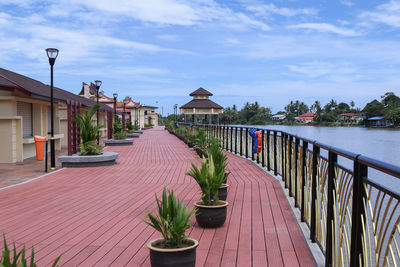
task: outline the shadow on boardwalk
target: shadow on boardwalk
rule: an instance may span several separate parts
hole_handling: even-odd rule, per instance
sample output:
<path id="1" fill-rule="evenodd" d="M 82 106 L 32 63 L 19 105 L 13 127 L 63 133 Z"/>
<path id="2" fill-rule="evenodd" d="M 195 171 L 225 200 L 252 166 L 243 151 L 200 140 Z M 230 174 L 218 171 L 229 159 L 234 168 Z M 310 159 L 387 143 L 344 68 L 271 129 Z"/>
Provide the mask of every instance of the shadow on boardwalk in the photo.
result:
<path id="1" fill-rule="evenodd" d="M 149 240 L 160 237 L 154 230 L 141 221 L 148 212 L 155 209 L 154 194 L 160 195 L 164 185 L 176 191 L 177 195 L 192 207 L 194 202 L 200 199 L 200 193 L 194 180 L 185 175 L 193 162 L 200 160 L 194 152 L 178 139 L 161 128 L 148 129 L 131 147 L 114 147 L 108 149 L 120 153 L 117 165 L 105 167 L 74 169 L 65 169 L 29 183 L 6 189 L 0 191 L 0 232 L 4 232 L 10 243 L 14 241 L 19 246 L 25 243 L 28 248 L 34 245 L 38 266 L 48 266 L 58 255 L 62 254 L 60 263 L 65 266 L 149 266 L 148 249 L 146 245 Z M 192 223 L 195 227 L 188 234 L 200 242 L 197 252 L 197 266 L 315 266 L 314 261 L 279 183 L 252 163 L 240 157 L 228 154 L 230 176 L 228 180 L 230 186 L 227 200 L 230 204 L 226 223 L 222 228 L 205 230 L 196 226 L 193 218 Z"/>

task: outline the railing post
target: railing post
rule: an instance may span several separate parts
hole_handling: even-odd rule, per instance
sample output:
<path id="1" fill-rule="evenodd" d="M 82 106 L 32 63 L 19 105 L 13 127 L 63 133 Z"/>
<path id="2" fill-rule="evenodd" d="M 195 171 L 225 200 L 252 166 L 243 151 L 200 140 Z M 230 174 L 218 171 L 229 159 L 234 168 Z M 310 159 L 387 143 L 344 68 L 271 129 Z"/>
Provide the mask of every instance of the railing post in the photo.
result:
<path id="1" fill-rule="evenodd" d="M 273 144 L 274 150 L 274 175 L 276 176 L 278 174 L 277 161 L 277 133 L 278 132 L 274 131 L 274 142 L 273 140 L 274 146 Z"/>
<path id="2" fill-rule="evenodd" d="M 288 147 L 287 164 L 288 174 L 288 178 L 289 196 L 292 197 L 293 197 L 293 193 L 292 188 L 293 190 L 292 179 L 292 137 L 293 136 L 289 135 L 287 140 L 287 144 L 286 147 Z"/>
<path id="3" fill-rule="evenodd" d="M 317 191 L 317 187 L 316 183 L 318 172 L 318 160 L 320 152 L 320 147 L 317 146 L 314 141 L 313 145 L 312 172 L 312 185 L 311 192 L 311 212 L 310 233 L 310 238 L 312 242 L 316 242 L 316 209 Z"/>
<path id="4" fill-rule="evenodd" d="M 336 232 L 332 228 L 336 227 L 333 222 L 334 214 L 334 196 L 336 191 L 335 186 L 336 178 L 335 169 L 337 162 L 337 155 L 329 149 L 328 156 L 328 178 L 327 191 L 327 211 L 326 232 L 326 236 L 325 259 L 325 266 L 332 266 L 332 254 L 333 256 L 332 250 L 334 249 L 332 245 L 333 235 Z"/>
<path id="5" fill-rule="evenodd" d="M 285 146 L 284 144 L 285 140 L 285 133 L 281 132 L 281 160 L 282 172 L 281 177 L 282 175 L 282 179 L 284 182 L 285 188 L 287 188 L 286 181 L 285 164 Z"/>
<path id="6" fill-rule="evenodd" d="M 247 159 L 248 157 L 248 128 L 246 128 L 245 133 L 245 146 L 246 144 L 245 149 L 245 155 Z"/>
<path id="7" fill-rule="evenodd" d="M 254 154 L 253 150 L 255 143 L 255 138 L 251 138 L 251 149 L 250 147 L 251 158 L 254 162 L 255 159 L 255 152 Z M 257 132 L 257 129 L 256 130 Z"/>
<path id="8" fill-rule="evenodd" d="M 233 127 L 230 127 L 230 150 L 232 153 L 233 149 Z"/>
<path id="9" fill-rule="evenodd" d="M 235 154 L 237 154 L 237 137 L 238 129 L 239 128 L 235 127 Z"/>
<path id="10" fill-rule="evenodd" d="M 243 139 L 242 141 L 243 137 L 243 129 L 244 128 L 240 127 L 240 156 L 244 155 L 243 154 Z"/>
<path id="11" fill-rule="evenodd" d="M 262 137 L 261 145 L 262 149 L 261 151 L 262 163 L 262 167 L 265 167 L 265 155 L 264 140 L 264 130 L 261 130 L 261 139 Z"/>
<path id="12" fill-rule="evenodd" d="M 365 209 L 364 202 L 366 195 L 363 182 L 364 178 L 368 176 L 368 166 L 361 164 L 358 160 L 359 154 L 354 161 L 353 180 L 352 219 L 351 237 L 350 254 L 350 266 L 364 266 L 363 258 L 362 237 L 363 230 L 362 227 L 362 217 L 365 223 Z"/>
<path id="13" fill-rule="evenodd" d="M 267 138 L 266 143 L 267 141 L 266 149 L 267 153 L 266 158 L 267 156 L 267 170 L 269 171 L 271 170 L 270 165 L 270 132 L 271 131 L 267 130 Z"/>
<path id="14" fill-rule="evenodd" d="M 302 181 L 301 192 L 301 204 L 300 208 L 301 214 L 301 222 L 304 222 L 305 220 L 305 215 L 304 217 L 305 209 L 305 187 L 307 176 L 307 156 L 308 146 L 308 142 L 307 142 L 303 140 L 302 153 L 301 158 L 302 156 L 302 173 L 301 177 Z"/>
<path id="15" fill-rule="evenodd" d="M 229 127 L 227 126 L 225 126 L 226 131 L 225 135 L 226 134 L 225 136 L 226 140 L 226 145 L 225 147 L 228 152 L 229 148 Z"/>
<path id="16" fill-rule="evenodd" d="M 298 202 L 298 197 L 299 191 L 298 193 L 299 188 L 298 183 L 299 183 L 298 166 L 299 156 L 298 158 L 299 146 L 299 138 L 295 137 L 295 157 L 294 162 L 295 160 L 295 167 L 294 165 L 295 170 L 294 175 L 294 191 L 295 203 L 295 207 L 299 207 Z"/>

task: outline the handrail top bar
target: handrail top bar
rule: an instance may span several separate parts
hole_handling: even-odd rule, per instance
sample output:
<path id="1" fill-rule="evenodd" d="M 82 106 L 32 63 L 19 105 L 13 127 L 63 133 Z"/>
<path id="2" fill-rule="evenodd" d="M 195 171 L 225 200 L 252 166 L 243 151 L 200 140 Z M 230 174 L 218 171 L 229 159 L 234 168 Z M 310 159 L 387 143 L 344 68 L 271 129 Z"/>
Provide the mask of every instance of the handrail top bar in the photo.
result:
<path id="1" fill-rule="evenodd" d="M 366 156 L 361 155 L 358 157 L 358 161 L 363 164 L 369 166 L 367 167 L 372 167 L 387 174 L 389 174 L 398 178 L 400 178 L 400 167 L 395 165 L 377 160 Z"/>
<path id="2" fill-rule="evenodd" d="M 389 163 L 384 162 L 365 156 L 358 154 L 339 148 L 332 146 L 327 145 L 318 141 L 309 139 L 285 132 L 281 130 L 267 129 L 261 129 L 265 131 L 270 131 L 279 133 L 294 137 L 301 140 L 329 151 L 349 159 L 356 161 L 369 167 L 374 168 L 380 171 L 393 176 L 400 179 L 400 167 Z M 255 127 L 244 126 L 220 125 L 213 124 L 212 126 L 238 128 L 250 129 Z M 193 126 L 211 126 L 210 124 L 193 124 Z M 186 123 L 178 122 L 178 124 L 186 125 L 190 125 L 190 123 Z"/>

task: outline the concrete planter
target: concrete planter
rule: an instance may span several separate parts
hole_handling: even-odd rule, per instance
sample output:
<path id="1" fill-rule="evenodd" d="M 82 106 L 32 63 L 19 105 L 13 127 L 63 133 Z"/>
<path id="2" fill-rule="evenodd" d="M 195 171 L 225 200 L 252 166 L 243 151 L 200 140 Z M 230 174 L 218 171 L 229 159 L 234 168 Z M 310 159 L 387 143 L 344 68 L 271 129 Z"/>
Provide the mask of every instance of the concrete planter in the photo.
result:
<path id="1" fill-rule="evenodd" d="M 105 166 L 114 165 L 116 162 L 117 157 L 118 159 L 118 153 L 114 152 L 105 151 L 100 155 L 99 155 L 82 156 L 78 154 L 74 154 L 70 156 L 67 155 L 58 157 L 58 161 L 62 163 L 62 167 L 92 167 Z"/>
<path id="2" fill-rule="evenodd" d="M 134 132 L 134 133 L 143 134 L 143 130 L 137 130 L 135 131 Z"/>
<path id="3" fill-rule="evenodd" d="M 127 137 L 130 138 L 139 138 L 140 136 L 140 134 L 138 133 L 132 132 L 134 133 L 127 133 Z"/>
<path id="4" fill-rule="evenodd" d="M 127 146 L 132 145 L 134 140 L 132 139 L 107 139 L 103 141 L 105 146 Z"/>

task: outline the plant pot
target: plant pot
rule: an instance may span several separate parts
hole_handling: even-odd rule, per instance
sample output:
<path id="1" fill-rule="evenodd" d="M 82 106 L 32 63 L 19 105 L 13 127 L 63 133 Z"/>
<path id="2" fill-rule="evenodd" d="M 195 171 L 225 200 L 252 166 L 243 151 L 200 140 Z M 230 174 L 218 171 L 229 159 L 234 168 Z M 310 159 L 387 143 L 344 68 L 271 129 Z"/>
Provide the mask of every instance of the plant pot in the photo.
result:
<path id="1" fill-rule="evenodd" d="M 191 148 L 192 147 L 196 144 L 192 143 L 194 142 L 188 141 L 187 145 Z"/>
<path id="2" fill-rule="evenodd" d="M 203 154 L 205 154 L 202 149 L 198 146 L 195 146 L 193 147 L 194 149 L 197 153 L 200 158 L 204 157 L 203 156 Z"/>
<path id="3" fill-rule="evenodd" d="M 225 201 L 227 198 L 228 191 L 227 190 L 229 186 L 228 184 L 222 184 L 218 191 L 218 196 L 219 200 L 221 200 Z"/>
<path id="4" fill-rule="evenodd" d="M 164 239 L 160 238 L 152 241 L 148 243 L 148 247 L 150 250 L 150 259 L 152 267 L 178 267 L 195 266 L 196 258 L 196 249 L 198 245 L 198 241 L 194 239 L 189 238 L 185 239 L 193 244 L 193 245 L 183 248 L 167 249 L 169 248 L 161 248 L 154 246 L 158 243 L 162 242 Z"/>
<path id="5" fill-rule="evenodd" d="M 223 225 L 226 219 L 227 210 L 228 202 L 220 200 L 220 201 L 219 205 L 211 206 L 204 205 L 202 201 L 197 202 L 193 205 L 199 210 L 196 213 L 196 220 L 199 226 L 205 228 L 215 228 L 219 227 Z"/>

